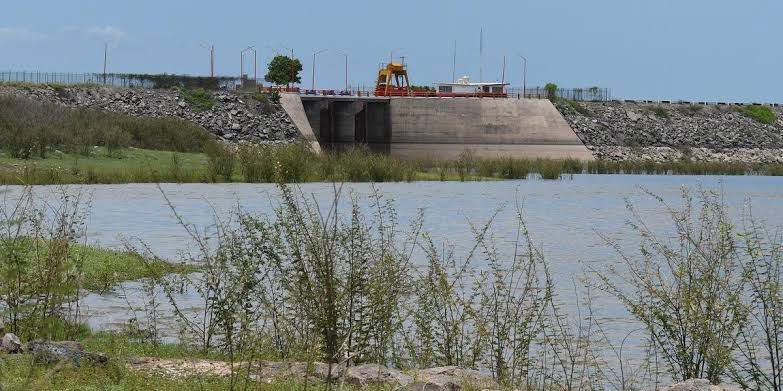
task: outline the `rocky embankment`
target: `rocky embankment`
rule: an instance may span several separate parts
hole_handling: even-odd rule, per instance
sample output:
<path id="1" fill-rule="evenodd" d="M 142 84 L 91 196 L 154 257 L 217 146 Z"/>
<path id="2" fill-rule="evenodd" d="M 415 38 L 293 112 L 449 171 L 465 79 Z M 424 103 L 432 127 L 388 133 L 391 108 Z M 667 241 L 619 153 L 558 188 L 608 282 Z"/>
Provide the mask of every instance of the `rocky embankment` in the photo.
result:
<path id="1" fill-rule="evenodd" d="M 41 102 L 50 102 L 74 108 L 89 108 L 138 116 L 161 117 L 174 117 L 193 122 L 227 142 L 234 143 L 250 142 L 261 143 L 285 143 L 292 142 L 300 138 L 299 131 L 293 124 L 287 113 L 276 103 L 258 101 L 251 95 L 220 91 L 210 93 L 213 104 L 209 109 L 201 110 L 191 104 L 179 90 L 158 90 L 94 87 L 68 87 L 32 86 L 17 87 L 11 86 L 0 86 L 0 95 L 10 95 L 27 98 Z"/>
<path id="2" fill-rule="evenodd" d="M 557 101 L 555 105 L 578 136 L 598 159 L 619 160 L 653 160 L 660 161 L 686 159 L 702 161 L 783 163 L 783 107 L 771 107 L 778 119 L 772 124 L 764 124 L 746 116 L 738 110 L 740 106 L 719 105 L 659 104 L 620 102 L 577 102 Z"/>

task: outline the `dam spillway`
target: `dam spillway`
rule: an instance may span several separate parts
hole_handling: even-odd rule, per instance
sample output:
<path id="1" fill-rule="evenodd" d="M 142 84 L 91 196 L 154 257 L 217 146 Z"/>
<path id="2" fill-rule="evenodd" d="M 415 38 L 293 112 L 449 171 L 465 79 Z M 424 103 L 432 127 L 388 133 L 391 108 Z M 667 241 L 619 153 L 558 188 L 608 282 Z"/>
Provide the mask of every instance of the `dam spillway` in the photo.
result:
<path id="1" fill-rule="evenodd" d="M 549 100 L 529 99 L 446 98 L 306 96 L 289 95 L 283 97 L 283 106 L 289 113 L 305 138 L 326 150 L 341 150 L 357 145 L 365 145 L 372 151 L 390 154 L 403 159 L 456 159 L 464 150 L 471 150 L 477 157 L 488 158 L 496 157 L 572 159 L 591 160 L 592 155 Z"/>

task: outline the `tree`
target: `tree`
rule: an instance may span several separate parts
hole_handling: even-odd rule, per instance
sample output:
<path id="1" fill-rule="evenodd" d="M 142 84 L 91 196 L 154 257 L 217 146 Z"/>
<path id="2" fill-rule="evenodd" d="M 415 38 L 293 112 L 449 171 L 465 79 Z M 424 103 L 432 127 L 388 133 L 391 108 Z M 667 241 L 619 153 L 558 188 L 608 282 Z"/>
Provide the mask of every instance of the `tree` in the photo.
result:
<path id="1" fill-rule="evenodd" d="M 547 98 L 551 100 L 555 98 L 558 88 L 559 87 L 555 84 L 550 82 L 546 84 L 544 88 L 547 93 Z"/>
<path id="2" fill-rule="evenodd" d="M 301 83 L 301 78 L 299 74 L 303 68 L 299 59 L 292 58 L 285 56 L 277 55 L 271 61 L 268 68 L 268 72 L 265 77 L 266 81 L 274 83 L 278 85 L 288 85 L 292 83 Z"/>

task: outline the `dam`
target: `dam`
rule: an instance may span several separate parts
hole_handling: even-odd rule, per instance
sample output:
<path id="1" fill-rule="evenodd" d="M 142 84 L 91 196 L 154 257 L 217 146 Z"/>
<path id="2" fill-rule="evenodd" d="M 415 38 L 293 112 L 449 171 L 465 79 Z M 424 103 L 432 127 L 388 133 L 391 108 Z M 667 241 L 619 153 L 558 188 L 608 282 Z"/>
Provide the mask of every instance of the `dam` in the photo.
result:
<path id="1" fill-rule="evenodd" d="M 592 160 L 592 155 L 551 102 L 543 99 L 483 98 L 399 97 L 314 96 L 290 94 L 282 94 L 281 104 L 304 137 L 318 150 L 342 150 L 358 145 L 365 145 L 374 152 L 385 153 L 404 159 L 456 159 L 464 150 L 471 150 L 477 157 L 488 158 L 494 157 L 571 159 Z"/>

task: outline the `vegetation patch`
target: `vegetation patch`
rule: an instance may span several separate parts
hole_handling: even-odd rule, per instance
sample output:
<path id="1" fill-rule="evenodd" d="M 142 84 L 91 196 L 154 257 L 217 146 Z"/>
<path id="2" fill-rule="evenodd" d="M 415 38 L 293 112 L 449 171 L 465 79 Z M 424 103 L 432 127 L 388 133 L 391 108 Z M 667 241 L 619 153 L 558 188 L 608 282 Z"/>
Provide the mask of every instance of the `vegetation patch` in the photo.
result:
<path id="1" fill-rule="evenodd" d="M 180 92 L 186 102 L 191 105 L 192 108 L 197 111 L 207 111 L 213 108 L 215 102 L 210 93 L 204 89 L 198 88 L 199 89 L 189 90 L 180 88 Z"/>
<path id="2" fill-rule="evenodd" d="M 650 109 L 650 112 L 654 114 L 657 117 L 662 119 L 666 119 L 670 118 L 670 115 L 667 109 L 661 106 L 655 106 Z"/>
<path id="3" fill-rule="evenodd" d="M 740 113 L 747 117 L 752 119 L 760 123 L 770 125 L 774 124 L 777 118 L 776 114 L 771 108 L 767 106 L 753 105 L 747 106 L 742 106 L 737 109 Z"/>

